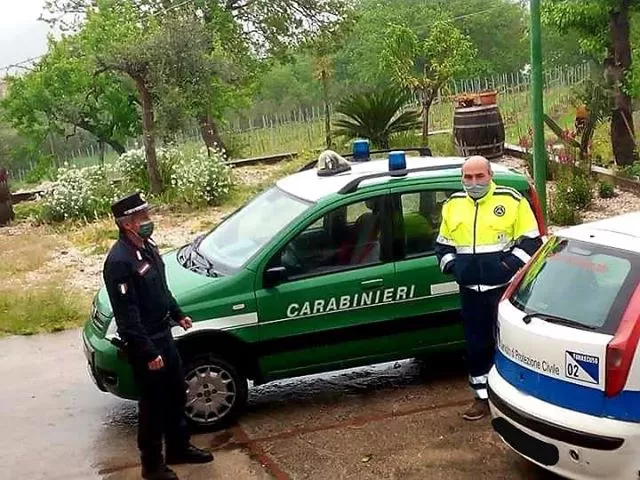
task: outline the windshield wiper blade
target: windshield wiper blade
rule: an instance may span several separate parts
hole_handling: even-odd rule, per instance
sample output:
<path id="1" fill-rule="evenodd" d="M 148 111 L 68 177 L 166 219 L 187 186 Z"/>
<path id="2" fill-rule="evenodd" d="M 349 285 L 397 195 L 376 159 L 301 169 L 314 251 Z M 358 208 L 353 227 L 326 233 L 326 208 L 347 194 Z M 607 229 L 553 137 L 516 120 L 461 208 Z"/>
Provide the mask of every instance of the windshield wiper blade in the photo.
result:
<path id="1" fill-rule="evenodd" d="M 191 252 L 192 256 L 194 254 L 198 256 L 198 258 L 205 262 L 206 266 L 206 271 L 207 275 L 216 277 L 220 275 L 215 271 L 215 265 L 211 259 L 207 255 L 200 251 L 199 247 L 206 235 L 199 235 L 193 242 L 193 247 Z M 195 261 L 192 257 L 192 263 L 195 264 Z"/>
<path id="2" fill-rule="evenodd" d="M 595 330 L 596 327 L 589 325 L 584 324 L 573 320 L 558 316 L 544 313 L 533 312 L 524 316 L 522 320 L 525 324 L 529 324 L 534 317 L 552 323 L 567 326 L 575 327 L 583 329 L 591 330 Z"/>

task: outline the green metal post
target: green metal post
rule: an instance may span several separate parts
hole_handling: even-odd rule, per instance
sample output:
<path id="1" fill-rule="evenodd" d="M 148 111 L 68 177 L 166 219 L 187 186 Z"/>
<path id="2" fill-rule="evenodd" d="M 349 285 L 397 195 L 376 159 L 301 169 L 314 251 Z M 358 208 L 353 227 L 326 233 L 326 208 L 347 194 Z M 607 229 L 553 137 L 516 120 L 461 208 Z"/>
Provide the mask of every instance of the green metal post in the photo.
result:
<path id="1" fill-rule="evenodd" d="M 547 174 L 546 152 L 544 141 L 544 121 L 542 60 L 541 35 L 541 21 L 540 0 L 530 0 L 530 13 L 531 81 L 532 108 L 533 118 L 533 128 L 534 136 L 533 140 L 534 154 L 533 158 L 535 187 L 540 201 L 545 221 L 548 219 L 547 212 L 546 180 Z"/>

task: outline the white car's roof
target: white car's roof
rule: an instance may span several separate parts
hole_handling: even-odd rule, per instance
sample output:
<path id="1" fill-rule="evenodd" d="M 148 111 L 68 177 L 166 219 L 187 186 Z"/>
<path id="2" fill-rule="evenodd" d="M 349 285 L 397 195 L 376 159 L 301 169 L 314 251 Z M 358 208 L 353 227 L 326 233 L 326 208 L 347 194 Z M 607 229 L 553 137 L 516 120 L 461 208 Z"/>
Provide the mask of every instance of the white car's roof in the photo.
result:
<path id="1" fill-rule="evenodd" d="M 331 194 L 336 193 L 354 179 L 367 175 L 388 171 L 388 159 L 373 159 L 367 162 L 357 162 L 351 163 L 351 170 L 343 173 L 325 177 L 318 176 L 315 168 L 293 174 L 278 181 L 277 186 L 290 194 L 308 201 L 315 202 Z M 460 169 L 465 159 L 461 157 L 428 157 L 406 156 L 406 169 L 434 166 L 442 166 L 443 170 L 410 173 L 406 178 L 425 178 L 441 176 L 446 171 L 451 169 L 446 166 L 454 165 L 454 169 Z M 364 180 L 361 185 L 368 185 L 387 182 L 394 177 L 388 177 Z M 504 165 L 494 163 L 492 167 L 495 172 L 513 172 Z"/>
<path id="2" fill-rule="evenodd" d="M 640 253 L 640 211 L 638 211 L 569 227 L 559 230 L 556 235 L 594 243 Z"/>

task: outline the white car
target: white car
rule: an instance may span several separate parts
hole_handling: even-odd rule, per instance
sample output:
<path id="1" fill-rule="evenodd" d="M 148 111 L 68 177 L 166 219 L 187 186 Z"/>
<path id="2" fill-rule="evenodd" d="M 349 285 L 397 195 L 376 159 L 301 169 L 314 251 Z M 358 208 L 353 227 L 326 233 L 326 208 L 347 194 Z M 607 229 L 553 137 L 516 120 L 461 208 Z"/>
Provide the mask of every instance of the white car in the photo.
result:
<path id="1" fill-rule="evenodd" d="M 515 278 L 501 300 L 496 331 L 497 345 L 495 364 L 489 375 L 488 386 L 493 428 L 507 445 L 525 458 L 561 476 L 572 479 L 640 479 L 640 356 L 638 345 L 640 334 L 640 211 L 565 229 L 553 235 Z"/>

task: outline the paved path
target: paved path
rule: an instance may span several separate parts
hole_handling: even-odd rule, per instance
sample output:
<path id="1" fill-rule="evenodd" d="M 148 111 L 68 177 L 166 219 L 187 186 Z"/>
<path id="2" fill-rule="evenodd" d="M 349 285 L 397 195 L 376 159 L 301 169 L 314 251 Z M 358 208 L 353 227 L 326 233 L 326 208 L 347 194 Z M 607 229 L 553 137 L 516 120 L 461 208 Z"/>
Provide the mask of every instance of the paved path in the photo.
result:
<path id="1" fill-rule="evenodd" d="M 439 363 L 431 368 L 412 361 L 408 361 L 265 385 L 252 390 L 249 409 L 238 425 L 228 431 L 194 436 L 194 444 L 214 450 L 216 461 L 208 465 L 175 467 L 182 479 L 344 479 L 522 479 L 539 480 L 553 478 L 521 460 L 504 446 L 491 430 L 488 420 L 470 424 L 460 419 L 460 412 L 470 399 L 460 365 Z M 12 337 L 0 340 L 0 428 L 0 478 L 57 479 L 100 479 L 119 480 L 140 478 L 136 444 L 136 404 L 99 392 L 87 376 L 79 330 L 29 337 Z"/>

